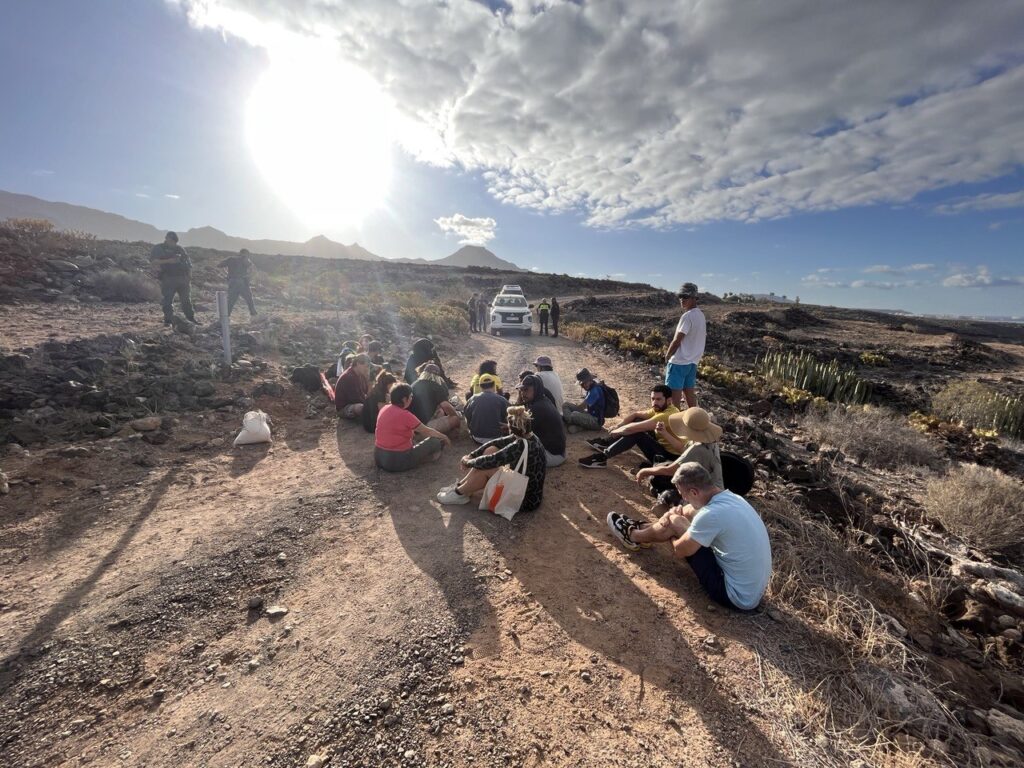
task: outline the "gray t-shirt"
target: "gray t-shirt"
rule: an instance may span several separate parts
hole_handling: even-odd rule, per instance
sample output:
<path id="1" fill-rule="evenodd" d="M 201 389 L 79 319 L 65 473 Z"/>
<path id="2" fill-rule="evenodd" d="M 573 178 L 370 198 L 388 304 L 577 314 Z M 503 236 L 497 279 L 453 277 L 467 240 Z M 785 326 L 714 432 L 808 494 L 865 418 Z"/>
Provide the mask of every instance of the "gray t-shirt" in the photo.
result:
<path id="1" fill-rule="evenodd" d="M 504 397 L 493 392 L 484 391 L 470 398 L 465 409 L 465 414 L 469 425 L 470 433 L 473 437 L 483 439 L 493 439 L 503 436 L 500 425 L 507 423 L 507 410 L 510 402 Z"/>
<path id="2" fill-rule="evenodd" d="M 696 443 L 691 442 L 680 456 L 672 462 L 677 468 L 681 463 L 695 462 L 701 465 L 709 472 L 716 487 L 724 489 L 724 481 L 719 446 L 717 442 L 712 444 Z"/>
<path id="3" fill-rule="evenodd" d="M 759 515 L 745 499 L 729 491 L 721 491 L 696 513 L 688 530 L 689 537 L 712 550 L 723 572 L 728 598 L 739 608 L 749 610 L 757 606 L 767 587 L 772 572 L 771 549 L 767 531 Z"/>

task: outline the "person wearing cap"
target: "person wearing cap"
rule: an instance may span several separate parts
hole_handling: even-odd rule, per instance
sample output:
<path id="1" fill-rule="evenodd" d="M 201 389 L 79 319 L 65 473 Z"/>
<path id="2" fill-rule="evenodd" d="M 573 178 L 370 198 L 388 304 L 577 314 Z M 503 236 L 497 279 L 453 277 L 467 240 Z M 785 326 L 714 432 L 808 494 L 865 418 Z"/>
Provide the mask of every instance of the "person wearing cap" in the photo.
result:
<path id="1" fill-rule="evenodd" d="M 548 323 L 551 306 L 547 299 L 542 299 L 540 303 L 537 305 L 539 322 L 540 326 L 539 335 L 547 336 L 549 333 Z"/>
<path id="2" fill-rule="evenodd" d="M 489 375 L 494 379 L 495 384 L 494 391 L 500 394 L 503 392 L 503 386 L 501 378 L 497 374 L 497 362 L 493 360 L 483 360 L 478 367 L 478 371 L 471 380 L 469 389 L 466 394 L 467 401 L 475 395 L 480 394 L 481 390 L 479 383 L 482 376 Z"/>
<path id="3" fill-rule="evenodd" d="M 526 450 L 525 474 L 527 478 L 527 487 L 519 511 L 524 512 L 537 509 L 541 505 L 546 472 L 546 464 L 544 450 L 532 429 L 532 420 L 529 412 L 524 406 L 510 406 L 507 413 L 510 434 L 479 447 L 462 458 L 461 467 L 468 473 L 454 484 L 441 489 L 436 498 L 440 503 L 456 505 L 468 503 L 473 495 L 483 491 L 490 477 L 502 467 L 515 468 Z"/>
<path id="4" fill-rule="evenodd" d="M 236 256 L 229 257 L 219 262 L 218 267 L 227 269 L 228 291 L 228 316 L 232 314 L 233 307 L 240 296 L 246 301 L 251 317 L 255 317 L 257 313 L 255 307 L 250 284 L 252 269 L 252 263 L 249 250 L 242 248 Z"/>
<path id="5" fill-rule="evenodd" d="M 545 451 L 547 468 L 555 467 L 564 463 L 566 459 L 566 428 L 559 411 L 555 406 L 553 397 L 547 389 L 544 381 L 539 374 L 528 374 L 521 379 L 517 388 L 519 392 L 518 404 L 527 407 L 533 421 L 533 429 Z"/>
<path id="6" fill-rule="evenodd" d="M 583 468 L 607 467 L 607 459 L 637 447 L 651 464 L 674 458 L 679 454 L 673 443 L 668 442 L 666 435 L 672 431 L 666 427 L 670 418 L 678 413 L 678 409 L 671 402 L 671 390 L 665 384 L 656 384 L 650 391 L 651 408 L 631 413 L 602 441 L 588 441 L 595 453 L 578 461 Z"/>
<path id="7" fill-rule="evenodd" d="M 464 413 L 468 424 L 471 437 L 479 444 L 483 444 L 507 434 L 507 411 L 509 407 L 509 400 L 496 392 L 496 377 L 489 374 L 482 374 L 479 378 L 480 393 L 472 396 L 467 402 Z"/>
<path id="8" fill-rule="evenodd" d="M 604 423 L 605 399 L 602 388 L 597 380 L 587 368 L 582 368 L 577 372 L 576 377 L 577 382 L 585 394 L 583 401 L 577 404 L 565 402 L 562 409 L 563 418 L 571 431 L 586 430 L 601 430 Z"/>
<path id="9" fill-rule="evenodd" d="M 702 311 L 697 307 L 698 287 L 691 281 L 682 284 L 677 296 L 684 311 L 677 326 L 675 334 L 666 352 L 666 365 L 665 384 L 672 388 L 674 405 L 680 409 L 684 395 L 688 407 L 696 406 L 696 384 L 697 366 L 705 350 L 706 338 L 706 320 Z"/>
<path id="10" fill-rule="evenodd" d="M 413 400 L 411 410 L 420 421 L 436 431 L 447 434 L 458 430 L 461 424 L 461 417 L 448 400 L 448 387 L 435 363 L 425 363 L 420 368 L 417 380 L 412 384 Z"/>
<path id="11" fill-rule="evenodd" d="M 150 254 L 150 262 L 156 269 L 156 275 L 160 285 L 162 298 L 161 304 L 164 316 L 164 325 L 172 325 L 174 316 L 173 307 L 174 295 L 178 296 L 185 317 L 191 322 L 196 322 L 190 295 L 190 282 L 192 265 L 189 255 L 178 243 L 178 236 L 174 231 L 166 232 L 165 241 L 154 246 Z"/>
<path id="12" fill-rule="evenodd" d="M 550 356 L 540 355 L 534 361 L 537 371 L 536 375 L 543 381 L 546 389 L 552 396 L 556 408 L 560 413 L 564 402 L 564 396 L 561 379 L 554 371 Z"/>
<path id="13" fill-rule="evenodd" d="M 709 472 L 697 462 L 685 462 L 677 467 L 672 479 L 684 505 L 669 509 L 653 526 L 613 511 L 608 514 L 607 522 L 613 536 L 626 548 L 632 551 L 661 542 L 671 542 L 674 557 L 686 559 L 703 589 L 713 601 L 728 608 L 749 612 L 758 606 L 769 583 L 772 571 L 771 545 L 766 527 L 757 512 L 744 498 L 715 485 Z"/>
<path id="14" fill-rule="evenodd" d="M 668 429 L 660 431 L 678 457 L 673 461 L 658 463 L 654 467 L 640 469 L 635 476 L 639 484 L 649 481 L 652 492 L 658 496 L 658 502 L 668 507 L 680 504 L 680 498 L 671 480 L 677 468 L 685 462 L 697 462 L 708 471 L 716 487 L 725 488 L 719 440 L 722 434 L 722 428 L 713 422 L 707 411 L 699 407 L 693 407 L 669 416 Z"/>

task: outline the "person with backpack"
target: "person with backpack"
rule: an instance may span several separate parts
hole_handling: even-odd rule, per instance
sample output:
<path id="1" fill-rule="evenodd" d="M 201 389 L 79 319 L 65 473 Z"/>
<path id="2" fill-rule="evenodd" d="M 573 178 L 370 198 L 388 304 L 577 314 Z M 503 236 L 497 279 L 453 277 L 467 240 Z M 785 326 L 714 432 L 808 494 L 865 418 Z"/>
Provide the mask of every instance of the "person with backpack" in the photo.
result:
<path id="1" fill-rule="evenodd" d="M 502 467 L 516 468 L 525 450 L 527 454 L 523 473 L 527 478 L 527 487 L 518 511 L 526 512 L 536 510 L 541 505 L 546 472 L 546 461 L 544 449 L 532 429 L 532 418 L 524 406 L 511 406 L 507 413 L 510 435 L 487 443 L 462 458 L 461 466 L 468 473 L 454 484 L 441 489 L 436 498 L 442 504 L 459 505 L 468 503 L 473 495 L 484 490 L 490 477 Z"/>
<path id="2" fill-rule="evenodd" d="M 545 336 L 549 335 L 548 323 L 549 319 L 549 313 L 552 305 L 546 299 L 542 299 L 537 307 L 540 327 L 539 334 Z"/>
<path id="3" fill-rule="evenodd" d="M 563 419 L 568 426 L 570 432 L 577 432 L 581 430 L 601 430 L 607 414 L 607 400 L 603 383 L 598 381 L 587 368 L 581 368 L 576 375 L 576 380 L 585 393 L 583 401 L 577 404 L 567 402 L 563 404 Z"/>
<path id="4" fill-rule="evenodd" d="M 663 384 L 657 384 L 650 390 L 651 408 L 632 413 L 625 417 L 615 429 L 611 430 L 607 438 L 588 441 L 595 453 L 579 460 L 580 467 L 589 468 L 606 467 L 608 459 L 637 447 L 651 464 L 678 457 L 677 443 L 671 443 L 666 438 L 666 434 L 671 431 L 669 419 L 679 411 L 671 402 L 671 389 Z"/>

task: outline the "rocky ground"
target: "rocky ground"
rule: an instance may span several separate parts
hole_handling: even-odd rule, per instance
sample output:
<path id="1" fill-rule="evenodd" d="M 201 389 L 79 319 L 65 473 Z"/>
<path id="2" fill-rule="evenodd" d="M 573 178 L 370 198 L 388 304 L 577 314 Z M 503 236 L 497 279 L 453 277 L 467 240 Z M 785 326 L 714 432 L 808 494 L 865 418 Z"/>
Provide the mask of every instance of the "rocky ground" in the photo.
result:
<path id="1" fill-rule="evenodd" d="M 812 440 L 784 398 L 729 380 L 703 382 L 702 401 L 726 428 L 725 444 L 755 462 L 758 480 L 750 497 L 770 528 L 777 572 L 762 611 L 745 617 L 715 610 L 667 551 L 624 553 L 608 534 L 603 518 L 612 508 L 644 517 L 652 501 L 630 476 L 637 459 L 625 456 L 607 470 L 584 471 L 571 464 L 550 473 L 542 509 L 508 523 L 466 507 L 440 507 L 432 495 L 454 475 L 466 436 L 436 464 L 396 478 L 373 468 L 371 438 L 354 425 L 337 426 L 327 399 L 288 380 L 293 365 L 330 362 L 341 341 L 366 327 L 362 309 L 295 303 L 282 294 L 262 298 L 266 316 L 236 324 L 234 365 L 221 365 L 215 326 L 163 328 L 154 306 L 81 301 L 81 286 L 53 301 L 8 291 L 0 368 L 1 462 L 8 490 L 0 502 L 0 765 L 532 766 L 537 765 L 1019 765 L 1024 757 L 1020 553 L 981 552 L 960 542 L 922 515 L 918 499 L 925 471 L 874 468 Z M 904 319 L 820 308 L 778 309 L 708 304 L 712 350 L 729 370 L 748 371 L 756 356 L 780 341 L 853 360 L 864 350 L 884 349 L 897 363 L 866 372 L 903 411 L 922 403 L 943 381 L 967 372 L 1011 389 L 1021 381 L 1024 359 L 1012 329 L 903 327 Z M 608 348 L 550 339 L 477 336 L 441 340 L 450 373 L 465 384 L 480 359 L 493 357 L 508 379 L 540 353 L 551 355 L 569 393 L 574 369 L 586 364 L 619 389 L 625 410 L 641 405 L 656 374 L 646 362 Z M 634 329 L 670 329 L 675 308 L 665 294 L 569 301 L 565 320 Z M 1022 457 L 1014 445 L 946 427 L 928 436 L 946 458 L 986 462 L 1021 475 Z M 274 445 L 231 448 L 244 412 L 257 406 L 273 417 Z M 386 322 L 372 329 L 400 356 L 408 333 Z M 571 460 L 586 454 L 582 434 L 570 438 Z"/>

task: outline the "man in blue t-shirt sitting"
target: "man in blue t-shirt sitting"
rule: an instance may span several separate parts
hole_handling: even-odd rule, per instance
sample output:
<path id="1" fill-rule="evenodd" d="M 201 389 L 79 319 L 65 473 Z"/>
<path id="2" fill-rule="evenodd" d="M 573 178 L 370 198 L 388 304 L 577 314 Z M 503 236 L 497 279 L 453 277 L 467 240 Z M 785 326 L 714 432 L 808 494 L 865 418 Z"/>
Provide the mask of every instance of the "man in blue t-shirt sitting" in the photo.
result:
<path id="1" fill-rule="evenodd" d="M 649 525 L 614 512 L 609 513 L 607 520 L 612 533 L 627 549 L 634 550 L 659 542 L 671 541 L 675 556 L 686 559 L 702 587 L 715 602 L 732 609 L 751 610 L 757 607 L 768 585 L 772 573 L 771 549 L 767 531 L 757 512 L 742 497 L 716 486 L 707 470 L 697 462 L 686 462 L 679 466 L 672 480 L 686 505 L 671 508 L 656 524 Z"/>
<path id="2" fill-rule="evenodd" d="M 581 368 L 576 375 L 576 379 L 579 385 L 586 393 L 583 401 L 577 404 L 565 402 L 562 411 L 563 419 L 569 427 L 569 432 L 577 432 L 581 430 L 601 430 L 604 424 L 605 398 L 602 386 L 587 368 Z"/>

